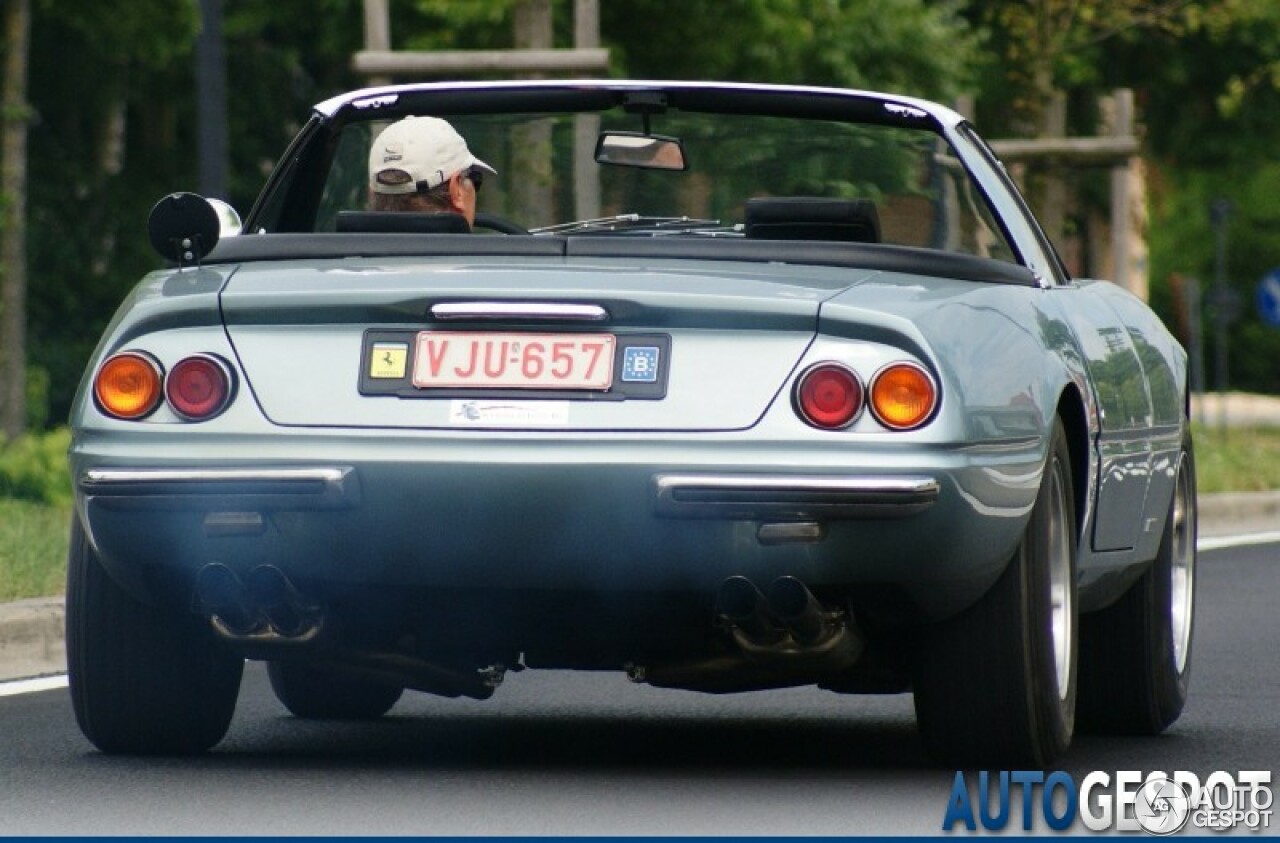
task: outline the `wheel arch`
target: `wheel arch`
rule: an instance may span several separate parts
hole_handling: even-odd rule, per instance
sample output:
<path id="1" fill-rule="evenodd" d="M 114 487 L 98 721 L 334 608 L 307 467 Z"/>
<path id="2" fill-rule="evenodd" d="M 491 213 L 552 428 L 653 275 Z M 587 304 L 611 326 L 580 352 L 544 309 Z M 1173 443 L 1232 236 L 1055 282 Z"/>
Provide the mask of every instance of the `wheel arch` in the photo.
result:
<path id="1" fill-rule="evenodd" d="M 1083 542 L 1085 535 L 1085 525 L 1089 512 L 1089 429 L 1087 411 L 1084 400 L 1075 384 L 1068 384 L 1059 398 L 1056 414 L 1063 424 L 1070 456 L 1077 538 Z"/>

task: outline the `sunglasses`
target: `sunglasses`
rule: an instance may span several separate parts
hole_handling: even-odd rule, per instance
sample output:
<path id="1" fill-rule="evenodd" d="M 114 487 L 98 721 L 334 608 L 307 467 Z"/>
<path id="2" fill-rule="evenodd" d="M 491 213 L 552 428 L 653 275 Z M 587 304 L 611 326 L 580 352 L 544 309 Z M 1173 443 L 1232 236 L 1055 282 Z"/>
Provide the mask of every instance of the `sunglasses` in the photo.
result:
<path id="1" fill-rule="evenodd" d="M 472 167 L 465 172 L 465 177 L 472 181 L 475 190 L 478 194 L 482 186 L 484 177 L 482 170 Z"/>

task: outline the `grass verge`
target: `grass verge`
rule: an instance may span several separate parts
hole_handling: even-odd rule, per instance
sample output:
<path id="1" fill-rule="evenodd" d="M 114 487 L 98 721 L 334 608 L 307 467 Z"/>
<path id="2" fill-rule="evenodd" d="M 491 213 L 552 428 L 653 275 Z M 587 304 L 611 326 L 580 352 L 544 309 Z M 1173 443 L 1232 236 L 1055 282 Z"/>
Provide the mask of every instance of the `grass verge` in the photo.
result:
<path id="1" fill-rule="evenodd" d="M 0 498 L 0 602 L 62 593 L 64 589 L 71 506 L 36 503 L 8 498 Z"/>
<path id="2" fill-rule="evenodd" d="M 1203 494 L 1218 492 L 1254 492 L 1280 489 L 1280 427 L 1227 428 L 1193 425 L 1193 438 L 1195 449 L 1198 493 Z"/>

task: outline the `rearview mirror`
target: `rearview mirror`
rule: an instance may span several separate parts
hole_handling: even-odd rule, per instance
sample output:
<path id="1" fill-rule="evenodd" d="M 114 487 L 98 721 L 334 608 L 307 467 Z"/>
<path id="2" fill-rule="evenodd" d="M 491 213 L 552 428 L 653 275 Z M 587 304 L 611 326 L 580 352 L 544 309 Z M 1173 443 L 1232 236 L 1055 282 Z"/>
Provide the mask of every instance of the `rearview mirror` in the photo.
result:
<path id="1" fill-rule="evenodd" d="M 623 132 L 603 132 L 599 137 L 595 152 L 595 160 L 602 164 L 654 169 L 682 171 L 687 169 L 687 161 L 682 143 L 678 138 Z"/>

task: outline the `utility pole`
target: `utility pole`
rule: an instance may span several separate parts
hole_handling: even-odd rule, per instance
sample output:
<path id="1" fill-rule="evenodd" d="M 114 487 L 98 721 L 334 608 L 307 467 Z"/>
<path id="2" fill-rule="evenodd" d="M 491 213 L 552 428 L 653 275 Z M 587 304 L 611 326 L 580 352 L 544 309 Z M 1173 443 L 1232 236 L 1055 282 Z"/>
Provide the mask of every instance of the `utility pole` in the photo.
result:
<path id="1" fill-rule="evenodd" d="M 204 196 L 228 200 L 227 163 L 228 139 L 226 91 L 226 66 L 222 24 L 223 18 L 223 0 L 200 0 L 201 29 L 196 43 L 197 111 L 197 154 L 199 170 L 199 190 Z"/>

